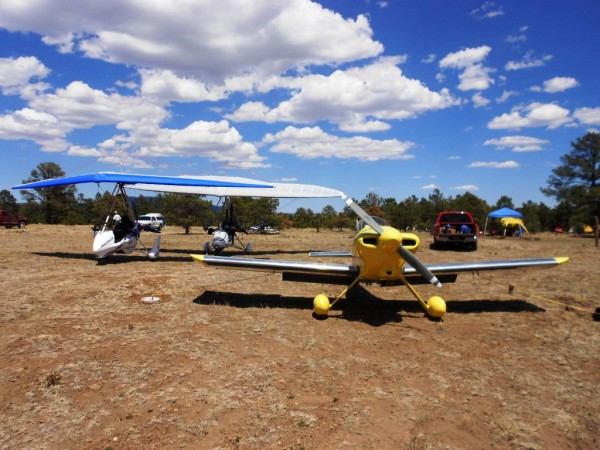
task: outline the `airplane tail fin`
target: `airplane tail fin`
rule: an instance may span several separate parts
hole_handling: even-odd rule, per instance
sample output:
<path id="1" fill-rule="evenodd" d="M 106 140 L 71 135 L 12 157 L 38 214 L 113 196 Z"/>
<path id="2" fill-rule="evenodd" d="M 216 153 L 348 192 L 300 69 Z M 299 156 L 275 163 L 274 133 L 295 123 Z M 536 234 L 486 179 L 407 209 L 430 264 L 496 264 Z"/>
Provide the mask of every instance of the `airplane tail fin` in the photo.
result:
<path id="1" fill-rule="evenodd" d="M 160 249 L 159 250 L 161 234 L 160 236 L 160 233 L 156 238 L 153 246 L 148 255 L 150 259 L 156 259 L 158 258 Z"/>

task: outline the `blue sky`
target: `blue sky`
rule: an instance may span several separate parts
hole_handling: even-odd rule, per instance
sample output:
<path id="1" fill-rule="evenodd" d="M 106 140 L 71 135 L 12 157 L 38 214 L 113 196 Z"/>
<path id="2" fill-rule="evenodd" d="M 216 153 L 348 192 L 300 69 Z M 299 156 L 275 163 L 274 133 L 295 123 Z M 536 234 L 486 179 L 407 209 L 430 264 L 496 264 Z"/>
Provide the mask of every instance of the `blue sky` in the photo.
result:
<path id="1" fill-rule="evenodd" d="M 74 3 L 69 0 L 7 0 L 0 2 L 0 190 L 21 183 L 40 162 L 54 161 L 69 175 L 106 171 L 169 175 L 234 175 L 269 181 L 317 184 L 337 189 L 360 200 L 371 192 L 401 200 L 411 195 L 426 197 L 437 187 L 446 197 L 470 192 L 494 204 L 502 194 L 510 196 L 517 207 L 527 200 L 555 204 L 539 191 L 574 139 L 600 128 L 600 33 L 597 25 L 600 9 L 599 1 L 468 1 L 282 0 L 160 1 L 114 0 Z M 79 191 L 91 197 L 97 188 L 80 186 Z"/>

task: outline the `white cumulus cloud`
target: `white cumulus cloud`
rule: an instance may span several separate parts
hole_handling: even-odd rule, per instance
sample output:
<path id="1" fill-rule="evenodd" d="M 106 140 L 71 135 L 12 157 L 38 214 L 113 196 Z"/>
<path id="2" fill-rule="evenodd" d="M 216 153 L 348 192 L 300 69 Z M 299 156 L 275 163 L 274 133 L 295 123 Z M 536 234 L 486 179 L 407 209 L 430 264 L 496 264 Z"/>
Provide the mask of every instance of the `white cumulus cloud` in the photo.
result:
<path id="1" fill-rule="evenodd" d="M 262 145 L 270 145 L 270 152 L 292 154 L 303 159 L 328 158 L 347 159 L 355 159 L 367 161 L 390 160 L 401 160 L 415 158 L 408 151 L 413 147 L 415 143 L 399 141 L 395 139 L 383 140 L 376 140 L 360 136 L 345 138 L 332 135 L 325 132 L 320 127 L 312 127 L 298 128 L 290 126 L 277 133 L 265 135 Z"/>
<path id="2" fill-rule="evenodd" d="M 481 6 L 471 11 L 470 14 L 473 17 L 479 19 L 487 19 L 502 16 L 505 14 L 502 6 L 496 6 L 495 2 L 489 1 L 484 1 Z"/>
<path id="3" fill-rule="evenodd" d="M 578 86 L 579 85 L 578 81 L 574 78 L 570 77 L 554 77 L 554 78 L 544 81 L 543 86 L 543 91 L 549 93 L 555 93 L 564 91 Z"/>
<path id="4" fill-rule="evenodd" d="M 553 59 L 553 55 L 546 55 L 539 57 L 535 57 L 532 51 L 528 51 L 521 60 L 517 61 L 511 61 L 507 62 L 505 66 L 505 70 L 509 71 L 540 67 L 545 66 L 547 62 Z"/>
<path id="5" fill-rule="evenodd" d="M 473 162 L 466 167 L 471 168 L 484 168 L 505 169 L 517 168 L 521 165 L 515 161 L 509 161 L 499 162 L 493 161 L 491 162 Z"/>
<path id="6" fill-rule="evenodd" d="M 52 152 L 64 150 L 67 145 L 65 138 L 68 130 L 61 126 L 56 116 L 45 112 L 37 111 L 29 108 L 25 108 L 14 112 L 0 116 L 0 139 L 13 140 L 25 139 L 33 141 L 39 144 L 44 151 Z"/>
<path id="7" fill-rule="evenodd" d="M 478 92 L 472 96 L 472 101 L 475 108 L 478 108 L 487 106 L 490 102 L 490 100 L 486 98 Z"/>
<path id="8" fill-rule="evenodd" d="M 44 79 L 51 71 L 35 57 L 19 57 L 17 58 L 0 58 L 0 88 L 4 95 L 14 95 L 21 94 L 26 87 L 31 84 L 32 79 L 39 80 Z M 39 89 L 43 89 L 48 86 L 37 84 Z"/>
<path id="9" fill-rule="evenodd" d="M 525 136 L 518 136 L 505 136 L 499 139 L 490 139 L 485 141 L 483 145 L 490 146 L 495 146 L 498 150 L 502 150 L 508 148 L 515 152 L 526 152 L 543 150 L 543 146 L 549 143 L 548 140 Z"/>
<path id="10" fill-rule="evenodd" d="M 439 63 L 440 69 L 456 69 L 460 71 L 459 76 L 460 82 L 458 88 L 463 91 L 474 90 L 486 90 L 494 81 L 490 75 L 494 70 L 483 65 L 483 62 L 491 50 L 490 46 L 481 46 L 474 48 L 470 48 L 451 53 L 445 56 Z"/>
<path id="11" fill-rule="evenodd" d="M 417 80 L 407 78 L 396 65 L 404 59 L 391 57 L 381 59 L 365 66 L 336 71 L 329 75 L 308 75 L 300 78 L 271 80 L 272 86 L 294 89 L 291 98 L 271 109 L 261 102 L 252 102 L 242 105 L 234 112 L 225 117 L 234 121 L 249 121 L 305 123 L 312 123 L 324 120 L 338 124 L 341 130 L 357 132 L 382 131 L 391 127 L 386 121 L 407 119 L 432 110 L 443 109 L 459 103 L 444 89 L 439 92 L 432 91 Z"/>
<path id="12" fill-rule="evenodd" d="M 573 113 L 573 117 L 580 121 L 583 125 L 600 125 L 600 106 L 595 108 L 582 108 L 578 109 Z"/>
<path id="13" fill-rule="evenodd" d="M 444 57 L 439 63 L 440 68 L 450 68 L 463 69 L 481 62 L 485 59 L 491 50 L 490 46 L 482 46 L 474 48 L 470 48 L 451 53 Z"/>
<path id="14" fill-rule="evenodd" d="M 355 19 L 343 17 L 337 13 L 309 0 L 280 1 L 257 0 L 250 2 L 243 0 L 221 0 L 217 3 L 204 1 L 170 0 L 167 7 L 165 2 L 154 1 L 122 0 L 115 2 L 79 2 L 76 9 L 62 0 L 22 0 L 0 2 L 0 26 L 10 31 L 34 32 L 42 35 L 44 43 L 57 46 L 61 52 L 81 51 L 88 57 L 115 63 L 169 70 L 181 76 L 194 76 L 221 82 L 229 77 L 252 71 L 263 75 L 283 72 L 311 65 L 338 64 L 376 56 L 383 52 L 382 44 L 372 39 L 373 32 L 365 15 L 358 15 Z"/>
<path id="15" fill-rule="evenodd" d="M 140 149 L 134 154 L 141 157 L 163 157 L 174 156 L 201 157 L 228 167 L 245 169 L 261 167 L 270 167 L 258 153 L 255 145 L 244 141 L 240 133 L 225 120 L 216 122 L 202 121 L 193 122 L 183 129 L 148 129 L 143 136 L 135 136 Z"/>
<path id="16" fill-rule="evenodd" d="M 461 185 L 450 187 L 450 190 L 467 191 L 478 191 L 479 189 L 479 187 L 475 185 L 469 184 L 464 184 L 466 185 Z"/>
<path id="17" fill-rule="evenodd" d="M 174 101 L 179 102 L 217 101 L 226 98 L 227 96 L 223 88 L 210 89 L 202 82 L 196 79 L 188 77 L 180 77 L 170 70 L 142 69 L 140 73 L 142 79 L 141 86 L 141 91 L 142 95 L 158 99 L 166 103 Z"/>
<path id="18" fill-rule="evenodd" d="M 543 104 L 535 102 L 523 108 L 515 108 L 512 112 L 503 114 L 492 119 L 487 126 L 491 129 L 514 129 L 540 127 L 545 127 L 552 129 L 571 123 L 572 119 L 569 115 L 569 110 L 554 104 Z"/>

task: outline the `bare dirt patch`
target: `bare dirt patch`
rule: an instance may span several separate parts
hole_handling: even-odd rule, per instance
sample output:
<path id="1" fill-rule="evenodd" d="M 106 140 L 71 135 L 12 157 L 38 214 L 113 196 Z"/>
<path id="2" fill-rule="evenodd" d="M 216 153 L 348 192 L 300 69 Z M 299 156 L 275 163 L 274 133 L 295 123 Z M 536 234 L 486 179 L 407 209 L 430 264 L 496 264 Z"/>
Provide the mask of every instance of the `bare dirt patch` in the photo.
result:
<path id="1" fill-rule="evenodd" d="M 92 233 L 89 227 L 30 225 L 25 232 L 0 229 L 0 363 L 0 448 L 74 448 L 106 449 L 197 448 L 247 449 L 258 448 L 360 448 L 469 449 L 473 448 L 598 449 L 600 436 L 600 345 L 599 322 L 594 320 L 600 279 L 599 251 L 590 240 L 545 234 L 529 239 L 482 239 L 477 252 L 432 251 L 428 247 L 431 238 L 423 233 L 420 256 L 426 263 L 570 255 L 572 261 L 556 269 L 463 275 L 440 291 L 448 302 L 448 313 L 441 323 L 428 320 L 406 289 L 366 286 L 337 304 L 327 321 L 311 318 L 312 297 L 321 291 L 335 297 L 339 286 L 283 282 L 277 274 L 205 268 L 193 262 L 188 254 L 200 251 L 208 236 L 199 233 L 186 236 L 171 226 L 163 232 L 161 258 L 153 263 L 141 255 L 117 255 L 101 266 L 90 253 Z M 352 232 L 293 230 L 278 235 L 250 237 L 257 257 L 308 259 L 308 251 L 350 249 Z M 424 297 L 440 292 L 431 287 L 418 286 Z M 160 296 L 158 304 L 142 303 L 145 296 Z"/>

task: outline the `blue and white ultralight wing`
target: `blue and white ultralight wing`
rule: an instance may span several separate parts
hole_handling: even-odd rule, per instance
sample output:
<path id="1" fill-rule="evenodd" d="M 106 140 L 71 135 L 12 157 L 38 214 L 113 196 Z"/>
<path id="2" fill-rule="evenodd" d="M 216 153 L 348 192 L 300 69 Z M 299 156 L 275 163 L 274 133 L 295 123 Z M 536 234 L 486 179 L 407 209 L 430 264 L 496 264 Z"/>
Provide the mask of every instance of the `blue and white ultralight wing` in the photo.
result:
<path id="1" fill-rule="evenodd" d="M 304 184 L 284 183 L 268 183 L 271 189 L 263 189 L 264 182 L 252 179 L 237 177 L 211 176 L 206 176 L 198 177 L 192 176 L 184 178 L 191 180 L 198 178 L 205 180 L 211 180 L 215 183 L 223 183 L 223 186 L 215 185 L 169 184 L 169 185 L 138 183 L 133 187 L 138 190 L 191 194 L 206 195 L 221 197 L 259 197 L 282 198 L 334 198 L 343 196 L 342 192 L 322 186 Z M 237 183 L 240 186 L 232 186 Z M 226 183 L 232 184 L 228 187 Z M 256 188 L 251 186 L 256 184 Z"/>
<path id="2" fill-rule="evenodd" d="M 251 188 L 254 190 L 269 189 L 273 188 L 272 184 L 254 180 L 245 181 L 241 178 L 239 181 L 223 179 L 215 179 L 215 177 L 179 177 L 147 175 L 106 172 L 88 174 L 43 180 L 14 186 L 12 189 L 29 189 L 53 187 L 73 184 L 90 183 L 114 183 L 132 186 L 142 185 L 149 186 L 161 185 L 166 186 L 204 187 L 221 188 L 238 188 L 242 189 Z"/>

